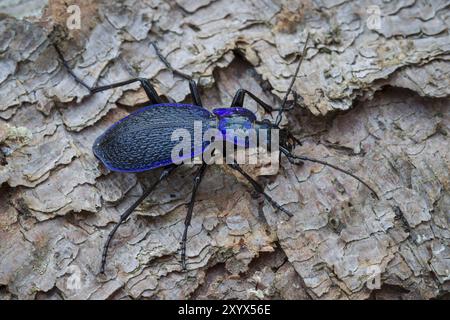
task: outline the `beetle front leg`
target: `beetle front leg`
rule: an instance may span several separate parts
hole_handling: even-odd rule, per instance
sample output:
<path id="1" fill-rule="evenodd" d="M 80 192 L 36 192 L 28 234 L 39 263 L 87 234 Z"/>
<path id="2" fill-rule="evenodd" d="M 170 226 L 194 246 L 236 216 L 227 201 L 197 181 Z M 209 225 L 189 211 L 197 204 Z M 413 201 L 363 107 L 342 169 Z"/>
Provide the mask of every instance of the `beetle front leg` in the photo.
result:
<path id="1" fill-rule="evenodd" d="M 270 113 L 275 110 L 269 105 L 260 99 L 252 93 L 244 89 L 239 89 L 236 93 L 231 104 L 230 108 L 237 107 L 243 107 L 245 95 L 247 94 L 250 97 L 260 106 L 268 113 Z"/>
<path id="2" fill-rule="evenodd" d="M 192 191 L 191 199 L 188 206 L 188 211 L 186 216 L 184 225 L 185 225 L 183 234 L 182 239 L 180 244 L 181 246 L 181 261 L 183 270 L 186 270 L 186 253 L 187 233 L 191 222 L 193 211 L 195 200 L 198 188 L 201 182 L 207 167 L 207 165 L 204 161 L 201 166 L 197 172 L 194 178 L 193 190 Z"/>

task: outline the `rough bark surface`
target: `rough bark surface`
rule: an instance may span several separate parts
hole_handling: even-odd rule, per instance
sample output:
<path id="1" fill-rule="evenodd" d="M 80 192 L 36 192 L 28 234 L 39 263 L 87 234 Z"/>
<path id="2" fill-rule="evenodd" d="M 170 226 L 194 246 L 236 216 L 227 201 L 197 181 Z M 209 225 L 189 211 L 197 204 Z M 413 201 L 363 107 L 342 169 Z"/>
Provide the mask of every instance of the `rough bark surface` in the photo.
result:
<path id="1" fill-rule="evenodd" d="M 0 298 L 46 299 L 207 298 L 301 299 L 438 298 L 449 294 L 450 285 L 450 140 L 450 84 L 450 5 L 448 1 L 377 1 L 187 0 L 165 1 L 156 0 L 98 1 L 79 1 L 32 1 L 29 17 L 23 20 L 25 3 L 1 5 L 0 21 Z M 277 174 L 259 178 L 273 198 L 295 214 L 290 220 L 251 193 L 251 188 L 223 166 L 210 166 L 200 187 L 188 240 L 188 272 L 181 272 L 178 251 L 195 168 L 185 166 L 161 185 L 119 230 L 111 249 L 105 276 L 98 275 L 102 247 L 114 222 L 156 177 L 158 172 L 131 174 L 107 172 L 90 152 L 93 141 L 104 129 L 145 102 L 145 94 L 136 84 L 91 95 L 64 70 L 47 38 L 52 25 L 65 26 L 67 2 L 81 7 L 81 28 L 59 37 L 61 48 L 74 71 L 89 85 L 110 83 L 138 76 L 152 79 L 159 93 L 179 101 L 189 101 L 187 81 L 173 75 L 157 57 L 150 41 L 155 41 L 172 65 L 200 82 L 206 107 L 228 106 L 236 89 L 242 87 L 278 106 L 295 70 L 298 55 L 309 31 L 312 39 L 294 89 L 303 97 L 302 106 L 289 113 L 284 124 L 304 142 L 294 152 L 323 159 L 354 171 L 374 186 L 382 198 L 376 201 L 364 187 L 347 176 L 318 164 L 292 165 L 284 158 Z M 377 5 L 381 14 L 377 31 L 368 27 L 370 5 Z M 375 273 L 380 273 L 381 289 L 368 285 Z M 256 105 L 248 99 L 245 106 L 256 112 Z M 36 7 L 47 5 L 43 15 Z M 259 171 L 248 168 L 256 178 Z"/>

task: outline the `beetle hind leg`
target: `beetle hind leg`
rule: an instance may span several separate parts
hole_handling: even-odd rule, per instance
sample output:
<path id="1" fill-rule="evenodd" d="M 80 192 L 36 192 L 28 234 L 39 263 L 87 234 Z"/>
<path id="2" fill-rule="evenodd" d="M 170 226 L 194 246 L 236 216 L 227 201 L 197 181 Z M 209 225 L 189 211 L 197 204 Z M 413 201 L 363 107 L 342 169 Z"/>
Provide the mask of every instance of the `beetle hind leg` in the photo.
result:
<path id="1" fill-rule="evenodd" d="M 156 42 L 152 41 L 151 44 L 155 50 L 155 52 L 159 59 L 163 62 L 167 69 L 169 69 L 172 73 L 181 77 L 187 80 L 192 80 L 192 77 L 172 67 L 172 66 L 168 60 L 164 56 L 157 45 Z"/>
<path id="2" fill-rule="evenodd" d="M 77 83 L 89 90 L 90 94 L 92 94 L 119 87 L 131 84 L 131 83 L 140 82 L 150 101 L 153 104 L 163 103 L 162 99 L 159 96 L 154 88 L 150 83 L 148 79 L 142 78 L 134 78 L 127 80 L 119 82 L 106 85 L 92 87 L 87 84 L 73 72 L 61 51 L 57 45 L 53 43 L 53 47 L 55 48 L 56 52 L 64 67 Z"/>
<path id="3" fill-rule="evenodd" d="M 188 206 L 188 209 L 184 224 L 184 229 L 182 239 L 180 243 L 181 255 L 181 261 L 182 267 L 185 272 L 186 268 L 186 253 L 187 233 L 191 222 L 193 211 L 195 200 L 198 188 L 201 182 L 207 167 L 207 163 L 202 163 L 201 167 L 198 170 L 194 178 L 193 191 L 192 189 L 191 199 Z"/>
<path id="4" fill-rule="evenodd" d="M 152 41 L 151 44 L 155 50 L 156 54 L 159 58 L 164 64 L 168 70 L 172 72 L 173 74 L 181 77 L 189 81 L 189 86 L 191 95 L 194 105 L 198 106 L 203 107 L 203 105 L 200 96 L 197 84 L 192 78 L 192 77 L 174 68 L 167 59 L 162 53 L 156 43 L 156 42 Z"/>
<path id="5" fill-rule="evenodd" d="M 109 247 L 114 235 L 120 226 L 132 213 L 141 202 L 157 187 L 159 183 L 165 179 L 177 166 L 175 165 L 170 165 L 164 169 L 159 178 L 153 185 L 143 192 L 143 193 L 125 212 L 121 215 L 118 223 L 114 227 L 108 235 L 107 240 L 104 245 L 102 254 L 100 272 L 103 274 L 105 270 L 107 256 Z"/>

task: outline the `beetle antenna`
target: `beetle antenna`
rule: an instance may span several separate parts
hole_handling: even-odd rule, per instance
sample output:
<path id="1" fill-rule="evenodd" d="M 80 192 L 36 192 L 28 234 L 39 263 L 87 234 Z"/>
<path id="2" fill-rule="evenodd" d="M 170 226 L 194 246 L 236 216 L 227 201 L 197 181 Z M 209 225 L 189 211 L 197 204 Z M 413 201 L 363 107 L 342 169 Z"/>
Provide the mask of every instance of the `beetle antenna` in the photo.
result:
<path id="1" fill-rule="evenodd" d="M 290 163 L 297 164 L 299 164 L 298 161 L 307 161 L 321 164 L 332 168 L 348 175 L 360 182 L 370 190 L 379 201 L 379 197 L 375 190 L 371 187 L 367 183 L 357 176 L 347 170 L 341 168 L 337 166 L 322 160 L 317 159 L 304 156 L 298 156 L 294 155 L 287 150 L 287 149 L 280 147 L 280 150 L 285 154 L 288 159 Z"/>
<path id="2" fill-rule="evenodd" d="M 288 97 L 291 92 L 292 88 L 294 84 L 300 69 L 303 60 L 306 54 L 308 41 L 309 39 L 309 31 L 306 38 L 304 47 L 295 71 L 294 75 L 291 80 L 290 84 L 284 97 L 282 103 L 281 107 L 276 118 L 275 124 L 278 126 L 281 121 L 283 111 L 285 111 L 285 106 L 287 102 Z"/>

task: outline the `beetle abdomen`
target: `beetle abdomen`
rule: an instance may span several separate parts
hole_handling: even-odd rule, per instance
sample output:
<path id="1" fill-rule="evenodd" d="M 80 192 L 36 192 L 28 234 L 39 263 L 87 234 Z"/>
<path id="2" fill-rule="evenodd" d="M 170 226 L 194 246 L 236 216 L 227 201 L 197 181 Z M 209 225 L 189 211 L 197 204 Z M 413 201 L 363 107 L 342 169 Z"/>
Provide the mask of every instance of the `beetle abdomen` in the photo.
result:
<path id="1" fill-rule="evenodd" d="M 182 128 L 190 132 L 191 138 L 194 139 L 194 121 L 201 121 L 203 133 L 210 128 L 210 125 L 215 118 L 210 112 L 203 108 L 194 105 L 178 104 L 160 104 L 146 107 L 135 112 L 114 124 L 104 133 L 96 139 L 93 148 L 94 153 L 105 165 L 109 169 L 114 171 L 138 172 L 164 166 L 172 163 L 171 156 L 172 150 L 180 141 L 171 141 L 172 134 L 175 129 Z"/>

